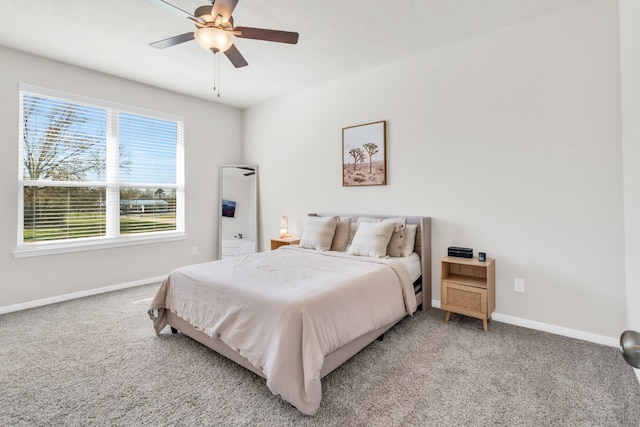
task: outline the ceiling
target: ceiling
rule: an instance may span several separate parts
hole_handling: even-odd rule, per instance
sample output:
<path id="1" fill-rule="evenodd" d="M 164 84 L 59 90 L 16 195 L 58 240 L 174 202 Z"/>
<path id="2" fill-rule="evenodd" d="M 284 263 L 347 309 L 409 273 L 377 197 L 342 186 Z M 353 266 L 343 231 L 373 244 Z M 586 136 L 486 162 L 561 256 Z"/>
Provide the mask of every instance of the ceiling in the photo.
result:
<path id="1" fill-rule="evenodd" d="M 0 0 L 0 45 L 243 109 L 298 91 L 319 85 L 371 68 L 580 3 L 587 0 L 334 0 L 311 1 L 291 0 L 240 0 L 233 14 L 235 25 L 299 32 L 300 38 L 297 45 L 284 44 L 236 38 L 235 44 L 250 65 L 236 70 L 224 56 L 220 55 L 220 99 L 213 90 L 214 56 L 191 41 L 162 50 L 151 48 L 149 43 L 196 29 L 190 21 L 144 0 Z M 166 0 L 191 14 L 199 6 L 207 4 L 207 0 Z"/>

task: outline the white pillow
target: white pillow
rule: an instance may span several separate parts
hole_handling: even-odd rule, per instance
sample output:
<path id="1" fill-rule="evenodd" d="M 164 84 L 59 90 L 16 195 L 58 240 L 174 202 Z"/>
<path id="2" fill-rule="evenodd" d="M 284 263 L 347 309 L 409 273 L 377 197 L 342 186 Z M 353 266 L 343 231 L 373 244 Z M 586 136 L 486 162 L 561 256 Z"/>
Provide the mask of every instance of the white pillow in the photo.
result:
<path id="1" fill-rule="evenodd" d="M 395 227 L 394 222 L 380 222 L 374 223 L 360 222 L 350 247 L 346 254 L 381 258 L 387 256 L 387 246 Z"/>
<path id="2" fill-rule="evenodd" d="M 406 217 L 395 217 L 382 219 L 370 217 L 358 217 L 358 223 L 376 223 L 380 222 L 385 223 L 393 223 L 395 226 L 394 230 L 387 247 L 387 254 L 392 257 L 398 257 L 402 256 L 402 250 L 405 237 Z"/>
<path id="3" fill-rule="evenodd" d="M 380 218 L 366 217 L 363 216 L 358 218 L 358 223 L 367 222 L 365 223 L 391 222 L 395 224 L 395 228 L 394 231 L 400 231 L 405 226 L 406 222 L 406 217 L 399 217 L 383 218 L 385 219 Z"/>
<path id="4" fill-rule="evenodd" d="M 405 237 L 402 249 L 401 256 L 406 257 L 410 255 L 414 252 L 415 240 L 417 228 L 417 224 L 407 224 L 405 230 Z"/>
<path id="5" fill-rule="evenodd" d="M 308 217 L 299 243 L 300 247 L 325 251 L 330 250 L 338 219 L 338 217 Z"/>

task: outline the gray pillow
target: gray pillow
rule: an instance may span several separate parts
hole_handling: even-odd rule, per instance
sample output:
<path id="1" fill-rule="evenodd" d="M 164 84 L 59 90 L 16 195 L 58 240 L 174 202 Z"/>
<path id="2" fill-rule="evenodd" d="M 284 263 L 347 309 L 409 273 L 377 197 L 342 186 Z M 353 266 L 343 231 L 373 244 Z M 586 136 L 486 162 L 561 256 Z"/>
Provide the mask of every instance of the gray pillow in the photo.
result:
<path id="1" fill-rule="evenodd" d="M 405 230 L 405 239 L 403 245 L 401 256 L 406 257 L 410 255 L 414 252 L 416 234 L 417 230 L 417 224 L 407 224 Z"/>
<path id="2" fill-rule="evenodd" d="M 337 223 L 334 237 L 331 246 L 331 251 L 338 251 L 342 252 L 346 250 L 347 243 L 348 243 L 351 225 L 352 217 L 340 217 Z"/>

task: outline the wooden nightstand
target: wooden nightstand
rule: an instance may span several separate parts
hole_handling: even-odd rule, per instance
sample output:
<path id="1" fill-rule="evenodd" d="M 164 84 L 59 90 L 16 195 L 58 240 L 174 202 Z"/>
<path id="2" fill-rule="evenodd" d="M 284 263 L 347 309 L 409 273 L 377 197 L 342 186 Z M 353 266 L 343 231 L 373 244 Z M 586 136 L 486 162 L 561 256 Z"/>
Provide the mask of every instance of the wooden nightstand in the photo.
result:
<path id="1" fill-rule="evenodd" d="M 286 245 L 290 245 L 297 244 L 300 242 L 300 238 L 294 237 L 286 237 L 284 238 L 272 238 L 271 241 L 271 250 L 273 250 L 277 249 L 281 246 Z"/>
<path id="2" fill-rule="evenodd" d="M 495 308 L 495 260 L 488 257 L 484 263 L 475 258 L 463 258 L 447 256 L 442 259 L 441 264 L 441 309 L 446 311 L 445 322 L 449 320 L 451 312 L 482 319 L 484 332 L 488 331 L 487 321 L 491 322 L 491 315 Z"/>

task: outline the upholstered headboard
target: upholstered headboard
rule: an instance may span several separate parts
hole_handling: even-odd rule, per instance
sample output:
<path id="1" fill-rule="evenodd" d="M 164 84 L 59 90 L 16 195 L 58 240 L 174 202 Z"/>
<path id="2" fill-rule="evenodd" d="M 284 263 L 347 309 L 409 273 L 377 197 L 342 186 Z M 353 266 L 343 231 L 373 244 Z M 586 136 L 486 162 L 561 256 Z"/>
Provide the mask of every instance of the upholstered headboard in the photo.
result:
<path id="1" fill-rule="evenodd" d="M 417 224 L 416 237 L 414 251 L 419 254 L 421 258 L 422 279 L 422 293 L 423 297 L 422 308 L 424 310 L 431 307 L 432 295 L 432 279 L 431 246 L 431 218 L 420 216 L 405 216 L 407 224 Z M 364 217 L 385 219 L 386 218 L 396 218 L 404 215 L 377 215 L 326 213 L 309 213 L 309 216 L 328 217 L 336 216 L 343 217 L 351 217 L 353 222 L 356 222 L 358 217 Z"/>

